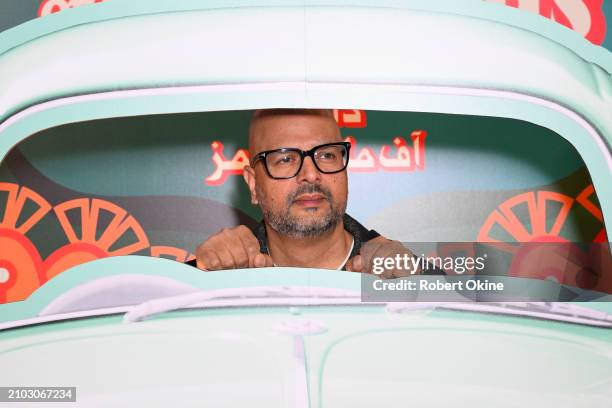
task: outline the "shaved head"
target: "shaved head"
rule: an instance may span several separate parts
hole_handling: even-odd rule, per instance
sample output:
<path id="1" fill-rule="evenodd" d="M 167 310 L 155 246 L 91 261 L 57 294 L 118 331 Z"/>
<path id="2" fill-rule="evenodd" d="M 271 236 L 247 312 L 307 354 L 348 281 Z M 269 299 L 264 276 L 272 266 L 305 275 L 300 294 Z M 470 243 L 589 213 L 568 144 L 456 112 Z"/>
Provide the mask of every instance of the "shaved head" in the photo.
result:
<path id="1" fill-rule="evenodd" d="M 263 150 L 268 150 L 265 148 L 261 148 L 262 143 L 259 139 L 265 134 L 265 124 L 272 119 L 279 117 L 283 117 L 316 116 L 329 119 L 330 124 L 332 122 L 337 131 L 338 140 L 342 140 L 339 128 L 337 126 L 332 109 L 285 109 L 277 108 L 275 109 L 264 109 L 256 110 L 252 116 L 249 128 L 249 152 L 251 157 Z"/>

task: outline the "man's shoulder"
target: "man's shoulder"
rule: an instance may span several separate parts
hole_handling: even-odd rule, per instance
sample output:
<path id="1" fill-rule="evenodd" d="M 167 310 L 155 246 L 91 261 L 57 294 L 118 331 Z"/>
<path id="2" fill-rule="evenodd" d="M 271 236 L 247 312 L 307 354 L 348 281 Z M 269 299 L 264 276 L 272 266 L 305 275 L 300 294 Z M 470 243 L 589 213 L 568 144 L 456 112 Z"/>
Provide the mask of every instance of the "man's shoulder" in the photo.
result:
<path id="1" fill-rule="evenodd" d="M 381 235 L 374 230 L 370 230 L 365 227 L 360 223 L 349 215 L 345 213 L 343 219 L 344 226 L 345 230 L 352 234 L 355 238 L 359 237 L 361 241 L 365 242 Z"/>
<path id="2" fill-rule="evenodd" d="M 374 230 L 370 230 L 365 227 L 356 220 L 349 215 L 345 213 L 343 219 L 344 229 L 352 235 L 354 239 L 353 249 L 351 253 L 350 258 L 354 257 L 355 255 L 359 254 L 362 245 L 370 240 L 380 236 L 380 234 Z"/>

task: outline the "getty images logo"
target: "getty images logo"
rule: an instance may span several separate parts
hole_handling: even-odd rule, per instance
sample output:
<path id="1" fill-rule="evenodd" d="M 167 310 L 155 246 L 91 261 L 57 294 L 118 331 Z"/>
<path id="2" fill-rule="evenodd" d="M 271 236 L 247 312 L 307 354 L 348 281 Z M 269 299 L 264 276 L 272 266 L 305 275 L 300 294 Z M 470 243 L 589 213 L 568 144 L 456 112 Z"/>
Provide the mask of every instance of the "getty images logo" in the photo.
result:
<path id="1" fill-rule="evenodd" d="M 405 271 L 412 275 L 430 270 L 438 270 L 451 271 L 457 274 L 462 274 L 466 272 L 482 271 L 485 267 L 486 254 L 476 257 L 442 257 L 421 255 L 421 257 L 412 256 L 408 254 L 398 254 L 394 257 L 377 257 L 373 258 L 373 265 L 372 272 L 377 275 L 382 275 L 385 271 L 398 270 Z"/>

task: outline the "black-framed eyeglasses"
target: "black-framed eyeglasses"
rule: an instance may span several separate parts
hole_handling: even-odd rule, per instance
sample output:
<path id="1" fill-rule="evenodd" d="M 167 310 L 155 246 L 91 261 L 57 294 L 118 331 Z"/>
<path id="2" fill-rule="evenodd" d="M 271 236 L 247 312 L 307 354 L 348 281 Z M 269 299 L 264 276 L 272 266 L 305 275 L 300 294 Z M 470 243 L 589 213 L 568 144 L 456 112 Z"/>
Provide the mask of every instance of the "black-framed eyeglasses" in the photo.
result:
<path id="1" fill-rule="evenodd" d="M 347 167 L 349 159 L 350 142 L 337 142 L 318 145 L 307 151 L 296 148 L 283 148 L 260 152 L 253 157 L 252 166 L 254 166 L 260 159 L 263 163 L 267 173 L 272 179 L 289 179 L 295 177 L 300 172 L 305 157 L 310 157 L 318 171 L 325 174 L 331 174 L 341 172 Z"/>

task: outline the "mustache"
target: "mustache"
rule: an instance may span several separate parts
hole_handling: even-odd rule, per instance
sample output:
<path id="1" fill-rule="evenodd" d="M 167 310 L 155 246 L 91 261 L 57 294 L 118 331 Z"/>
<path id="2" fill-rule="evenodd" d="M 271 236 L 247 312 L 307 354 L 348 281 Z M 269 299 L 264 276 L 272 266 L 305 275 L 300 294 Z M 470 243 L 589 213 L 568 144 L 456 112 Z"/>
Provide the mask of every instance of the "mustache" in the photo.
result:
<path id="1" fill-rule="evenodd" d="M 287 200 L 287 204 L 289 205 L 293 204 L 298 196 L 305 194 L 321 194 L 326 198 L 328 202 L 332 202 L 332 197 L 331 193 L 328 189 L 324 187 L 319 184 L 306 184 L 301 186 L 300 186 L 292 193 L 288 196 Z"/>

